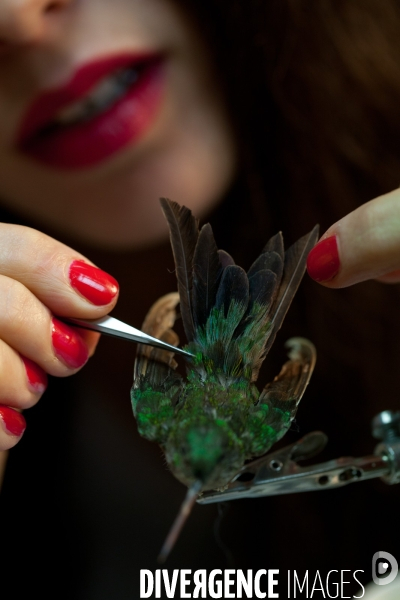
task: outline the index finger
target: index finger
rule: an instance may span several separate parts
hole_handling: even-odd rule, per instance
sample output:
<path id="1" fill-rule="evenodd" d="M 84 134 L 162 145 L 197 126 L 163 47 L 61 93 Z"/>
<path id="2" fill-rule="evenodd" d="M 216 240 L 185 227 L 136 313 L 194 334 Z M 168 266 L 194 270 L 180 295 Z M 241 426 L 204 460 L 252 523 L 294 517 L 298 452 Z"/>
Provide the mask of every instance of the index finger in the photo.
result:
<path id="1" fill-rule="evenodd" d="M 60 316 L 91 318 L 97 318 L 109 312 L 115 304 L 118 293 L 118 284 L 112 276 L 97 268 L 81 254 L 52 238 L 33 229 L 17 225 L 0 224 L 0 275 L 5 275 L 20 282 L 26 287 L 54 313 Z"/>
<path id="2" fill-rule="evenodd" d="M 309 254 L 307 265 L 309 275 L 317 281 L 328 287 L 335 288 L 347 287 L 356 283 L 371 279 L 378 279 L 389 282 L 400 281 L 400 190 L 396 190 L 368 202 L 346 216 L 329 228 Z"/>

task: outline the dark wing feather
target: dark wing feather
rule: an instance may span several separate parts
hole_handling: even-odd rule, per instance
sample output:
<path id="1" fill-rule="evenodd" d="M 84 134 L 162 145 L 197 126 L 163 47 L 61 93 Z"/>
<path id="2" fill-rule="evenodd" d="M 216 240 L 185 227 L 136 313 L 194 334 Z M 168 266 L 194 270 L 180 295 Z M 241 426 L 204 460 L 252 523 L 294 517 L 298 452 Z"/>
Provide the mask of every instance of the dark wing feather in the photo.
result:
<path id="1" fill-rule="evenodd" d="M 278 284 L 279 284 L 282 276 L 284 263 L 282 258 L 277 252 L 273 251 L 268 251 L 262 253 L 254 262 L 247 273 L 249 278 L 256 273 L 261 270 L 267 269 L 275 273 L 277 277 Z"/>
<path id="2" fill-rule="evenodd" d="M 277 253 L 281 258 L 283 262 L 284 256 L 284 245 L 282 233 L 278 232 L 277 234 L 271 237 L 263 249 L 263 253 L 272 251 Z"/>
<path id="3" fill-rule="evenodd" d="M 317 224 L 310 233 L 301 238 L 286 251 L 285 256 L 283 276 L 278 294 L 273 306 L 269 314 L 271 325 L 263 353 L 265 357 L 274 341 L 277 332 L 280 328 L 284 318 L 296 292 L 306 269 L 306 262 L 308 254 L 318 240 L 319 232 L 319 228 Z"/>
<path id="4" fill-rule="evenodd" d="M 249 292 L 250 300 L 248 309 L 248 313 L 250 312 L 254 303 L 255 302 L 266 307 L 270 306 L 273 301 L 278 289 L 277 282 L 277 277 L 275 273 L 268 269 L 263 269 L 258 271 L 249 277 Z"/>
<path id="5" fill-rule="evenodd" d="M 260 305 L 260 309 L 263 313 L 263 320 L 266 320 L 278 293 L 283 273 L 283 241 L 282 234 L 278 233 L 269 240 L 263 251 L 251 266 L 247 273 L 250 285 L 250 299 L 247 311 L 243 320 L 241 330 L 243 330 L 247 323 L 249 318 L 253 318 L 252 311 L 255 301 Z"/>
<path id="6" fill-rule="evenodd" d="M 229 307 L 232 301 L 236 301 L 238 304 L 240 303 L 244 309 L 247 307 L 249 299 L 249 283 L 246 272 L 242 268 L 237 265 L 230 265 L 224 269 L 218 290 L 216 300 L 216 307 L 220 308 L 224 306 L 225 317 L 227 315 Z"/>
<path id="7" fill-rule="evenodd" d="M 221 275 L 223 270 L 219 259 L 218 251 L 210 224 L 206 224 L 202 228 L 199 235 L 194 254 L 193 265 L 193 290 L 192 294 L 193 308 L 193 315 L 195 327 L 204 326 L 212 308 L 215 304 L 216 297 Z"/>
<path id="8" fill-rule="evenodd" d="M 192 283 L 193 275 L 192 271 L 193 263 L 193 258 L 199 233 L 198 228 L 198 220 L 194 217 L 189 209 L 165 198 L 160 199 L 162 208 L 169 224 L 171 243 L 175 262 L 180 300 L 180 309 L 183 324 L 188 341 L 192 341 L 194 337 L 195 329 L 193 318 L 192 295 Z"/>
<path id="9" fill-rule="evenodd" d="M 236 263 L 235 262 L 231 255 L 227 252 L 223 250 L 219 249 L 218 254 L 221 265 L 223 269 L 227 267 L 228 266 L 233 265 Z"/>
<path id="10" fill-rule="evenodd" d="M 266 251 L 261 254 L 252 265 L 248 272 L 248 276 L 250 284 L 250 302 L 246 317 L 250 312 L 255 301 L 265 306 L 264 315 L 266 319 L 278 293 L 283 273 L 283 260 L 278 252 L 274 251 Z M 274 236 L 274 238 L 282 240 L 282 236 Z"/>

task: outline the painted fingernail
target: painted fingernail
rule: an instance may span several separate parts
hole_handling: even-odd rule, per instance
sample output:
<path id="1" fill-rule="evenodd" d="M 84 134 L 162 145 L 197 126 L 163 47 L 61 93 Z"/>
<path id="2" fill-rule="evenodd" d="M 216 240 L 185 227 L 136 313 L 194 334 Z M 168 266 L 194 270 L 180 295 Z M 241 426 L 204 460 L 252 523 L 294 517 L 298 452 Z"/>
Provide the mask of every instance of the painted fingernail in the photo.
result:
<path id="1" fill-rule="evenodd" d="M 334 235 L 319 242 L 311 251 L 308 256 L 307 263 L 307 269 L 311 278 L 318 282 L 325 282 L 331 280 L 338 272 L 340 267 L 340 263 L 338 251 L 337 239 L 335 235 Z"/>
<path id="2" fill-rule="evenodd" d="M 26 423 L 25 419 L 21 413 L 11 408 L 6 406 L 0 405 L 0 419 L 6 432 L 11 435 L 19 437 L 23 434 L 26 428 Z"/>
<path id="3" fill-rule="evenodd" d="M 70 368 L 78 368 L 84 365 L 88 359 L 88 350 L 86 344 L 76 331 L 53 317 L 52 322 L 52 343 L 56 356 Z"/>
<path id="4" fill-rule="evenodd" d="M 21 356 L 23 362 L 25 367 L 29 386 L 34 393 L 38 393 L 42 394 L 45 390 L 48 382 L 47 375 L 44 370 L 31 360 L 25 357 Z"/>
<path id="5" fill-rule="evenodd" d="M 117 294 L 119 289 L 117 281 L 111 276 L 105 272 L 93 266 L 88 264 L 83 261 L 76 260 L 71 263 L 69 271 L 69 276 L 72 287 L 80 294 L 94 305 L 99 306 L 109 304 Z"/>

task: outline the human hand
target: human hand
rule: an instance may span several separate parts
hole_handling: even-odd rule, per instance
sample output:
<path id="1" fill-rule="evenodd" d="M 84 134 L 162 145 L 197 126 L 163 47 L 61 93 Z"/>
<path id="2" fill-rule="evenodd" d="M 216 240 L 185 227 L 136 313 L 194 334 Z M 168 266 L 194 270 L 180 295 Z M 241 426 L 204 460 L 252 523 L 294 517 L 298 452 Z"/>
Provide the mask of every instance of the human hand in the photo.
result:
<path id="1" fill-rule="evenodd" d="M 17 225 L 0 224 L 0 451 L 13 447 L 21 438 L 25 429 L 25 420 L 20 411 L 34 406 L 46 389 L 48 374 L 59 377 L 65 377 L 77 372 L 94 352 L 99 338 L 99 334 L 75 328 L 62 322 L 54 316 L 93 319 L 106 315 L 114 307 L 118 293 L 118 284 L 112 277 L 94 266 L 78 252 L 35 230 Z"/>
<path id="2" fill-rule="evenodd" d="M 395 283 L 400 282 L 400 188 L 364 204 L 331 226 L 324 234 L 318 243 L 311 251 L 308 257 L 307 266 L 309 275 L 315 280 L 330 288 L 338 288 L 347 287 L 356 283 L 371 279 L 375 279 L 387 283 Z"/>

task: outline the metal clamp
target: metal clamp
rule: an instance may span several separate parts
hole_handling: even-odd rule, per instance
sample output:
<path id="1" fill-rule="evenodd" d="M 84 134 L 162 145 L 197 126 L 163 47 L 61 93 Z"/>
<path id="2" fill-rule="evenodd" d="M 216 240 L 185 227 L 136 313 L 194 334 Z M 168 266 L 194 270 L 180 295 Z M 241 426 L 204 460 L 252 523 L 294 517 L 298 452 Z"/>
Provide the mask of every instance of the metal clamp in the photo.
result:
<path id="1" fill-rule="evenodd" d="M 355 482 L 380 477 L 388 484 L 400 483 L 400 412 L 384 411 L 375 417 L 372 423 L 373 436 L 383 441 L 376 448 L 374 454 L 360 458 L 344 457 L 311 466 L 302 466 L 297 463 L 311 458 L 322 451 L 328 440 L 327 436 L 322 432 L 317 431 L 309 433 L 297 442 L 275 452 L 270 453 L 247 464 L 239 471 L 224 490 L 206 492 L 199 497 L 198 502 L 205 504 L 236 499 L 285 494 L 306 491 L 324 490 L 343 486 Z"/>

